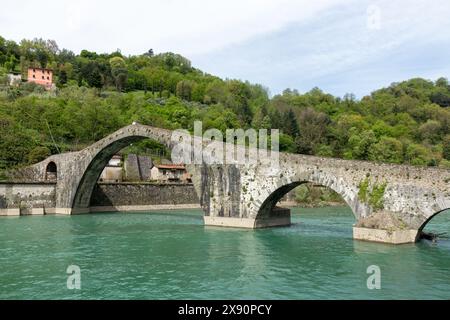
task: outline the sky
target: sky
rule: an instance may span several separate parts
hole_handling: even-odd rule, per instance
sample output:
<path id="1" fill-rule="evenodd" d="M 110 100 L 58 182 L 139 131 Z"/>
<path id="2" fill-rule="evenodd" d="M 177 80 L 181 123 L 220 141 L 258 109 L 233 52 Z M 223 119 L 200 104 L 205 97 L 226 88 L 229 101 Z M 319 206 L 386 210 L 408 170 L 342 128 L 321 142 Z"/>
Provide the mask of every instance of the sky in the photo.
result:
<path id="1" fill-rule="evenodd" d="M 440 77 L 450 78 L 450 0 L 314 0 L 160 0 L 142 1 L 90 0 L 70 1 L 43 0 L 37 1 L 23 0 L 2 3 L 0 14 L 0 36 L 13 40 L 40 38 L 56 40 L 60 48 L 66 48 L 77 53 L 84 49 L 100 53 L 120 50 L 124 55 L 141 54 L 152 48 L 155 53 L 171 51 L 187 57 L 194 67 L 223 78 L 235 78 L 261 84 L 267 88 L 272 96 L 288 88 L 306 92 L 315 87 L 340 97 L 350 92 L 360 98 L 374 90 L 409 78 L 418 77 L 434 80 Z"/>

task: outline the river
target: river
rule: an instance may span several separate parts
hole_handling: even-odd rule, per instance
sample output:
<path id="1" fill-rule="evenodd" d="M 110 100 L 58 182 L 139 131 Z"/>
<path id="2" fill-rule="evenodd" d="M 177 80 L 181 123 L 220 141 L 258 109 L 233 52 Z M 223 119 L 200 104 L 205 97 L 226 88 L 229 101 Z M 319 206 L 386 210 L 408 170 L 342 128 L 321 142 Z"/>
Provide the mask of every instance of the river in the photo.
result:
<path id="1" fill-rule="evenodd" d="M 202 213 L 198 210 L 189 210 L 145 213 L 118 213 L 71 216 L 14 217 L 0 219 L 0 299 L 445 299 L 450 299 L 450 241 L 443 240 L 434 245 L 430 241 L 398 246 L 364 242 L 352 240 L 352 226 L 354 219 L 350 209 L 344 206 L 310 209 L 293 209 L 293 226 L 260 230 L 243 230 L 202 226 Z M 67 267 L 74 264 L 80 268 L 81 290 L 67 289 Z M 377 265 L 381 272 L 381 289 L 369 290 L 367 286 L 367 267 Z M 450 231 L 450 213 L 446 212 L 435 217 L 429 227 L 436 231 Z"/>

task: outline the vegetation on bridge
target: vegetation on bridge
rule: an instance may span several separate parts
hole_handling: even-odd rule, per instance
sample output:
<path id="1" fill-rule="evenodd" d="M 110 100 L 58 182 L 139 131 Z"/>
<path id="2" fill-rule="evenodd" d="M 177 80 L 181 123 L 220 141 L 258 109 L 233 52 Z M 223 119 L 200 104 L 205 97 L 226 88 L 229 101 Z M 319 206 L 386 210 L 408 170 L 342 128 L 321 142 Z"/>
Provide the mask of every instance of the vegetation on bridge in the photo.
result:
<path id="1" fill-rule="evenodd" d="M 267 89 L 260 85 L 236 80 L 224 80 L 194 68 L 188 59 L 173 53 L 154 54 L 153 50 L 137 56 L 125 56 L 119 51 L 108 54 L 99 54 L 84 49 L 79 55 L 65 49 L 60 50 L 54 41 L 24 40 L 19 44 L 0 38 L 0 167 L 16 166 L 36 162 L 54 153 L 81 149 L 121 127 L 136 121 L 144 124 L 172 129 L 181 128 L 192 129 L 194 120 L 202 120 L 205 128 L 278 128 L 282 130 L 281 148 L 285 151 L 339 158 L 450 167 L 450 87 L 445 77 L 432 81 L 417 78 L 390 85 L 358 100 L 351 94 L 339 98 L 317 89 L 301 94 L 295 90 L 287 89 L 271 98 Z M 49 67 L 54 70 L 57 87 L 55 92 L 47 92 L 41 87 L 26 82 L 17 88 L 6 86 L 6 73 L 13 71 L 24 73 L 29 66 Z"/>
<path id="2" fill-rule="evenodd" d="M 370 205 L 374 210 L 382 210 L 384 206 L 384 195 L 386 190 L 387 184 L 386 182 L 380 183 L 377 181 L 373 182 L 369 177 L 367 177 L 360 182 L 359 186 L 358 196 L 361 201 L 366 203 Z"/>

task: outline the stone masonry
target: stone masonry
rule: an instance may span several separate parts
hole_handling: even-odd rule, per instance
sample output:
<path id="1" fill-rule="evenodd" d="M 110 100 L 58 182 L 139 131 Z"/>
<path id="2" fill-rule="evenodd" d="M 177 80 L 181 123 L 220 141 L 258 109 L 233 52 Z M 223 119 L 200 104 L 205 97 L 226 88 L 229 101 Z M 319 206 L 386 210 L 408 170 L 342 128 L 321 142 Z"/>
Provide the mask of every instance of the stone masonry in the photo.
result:
<path id="1" fill-rule="evenodd" d="M 340 194 L 352 210 L 357 221 L 354 231 L 354 237 L 366 240 L 397 243 L 412 242 L 416 240 L 418 233 L 434 215 L 450 207 L 450 170 L 435 168 L 373 163 L 364 161 L 356 161 L 283 153 L 279 153 L 279 170 L 274 171 L 270 164 L 260 163 L 249 165 L 228 164 L 224 165 L 198 165 L 188 164 L 187 169 L 193 176 L 193 182 L 205 213 L 205 224 L 223 226 L 255 228 L 290 224 L 290 211 L 276 207 L 277 202 L 288 192 L 302 183 L 309 182 L 330 188 Z M 89 212 L 91 196 L 98 178 L 102 170 L 112 156 L 127 145 L 145 138 L 150 138 L 165 145 L 170 149 L 176 144 L 171 140 L 172 131 L 136 124 L 123 128 L 81 151 L 52 156 L 42 162 L 13 174 L 14 178 L 36 181 L 45 180 L 47 166 L 52 162 L 57 166 L 55 213 L 68 214 Z M 218 148 L 225 144 L 213 142 Z"/>

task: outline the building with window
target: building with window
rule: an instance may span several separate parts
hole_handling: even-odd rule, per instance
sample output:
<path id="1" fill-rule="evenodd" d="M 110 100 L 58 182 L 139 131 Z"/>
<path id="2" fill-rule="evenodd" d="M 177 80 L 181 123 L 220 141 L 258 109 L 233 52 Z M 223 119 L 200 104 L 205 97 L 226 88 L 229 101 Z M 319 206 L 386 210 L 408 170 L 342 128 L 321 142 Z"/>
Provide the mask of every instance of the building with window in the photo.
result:
<path id="1" fill-rule="evenodd" d="M 41 68 L 28 68 L 28 76 L 27 81 L 29 82 L 33 82 L 37 84 L 45 86 L 46 89 L 51 89 L 53 86 L 53 72 L 51 69 Z"/>
<path id="2" fill-rule="evenodd" d="M 100 182 L 121 182 L 123 179 L 122 160 L 122 156 L 120 155 L 114 155 L 110 160 L 104 169 L 99 179 Z"/>
<path id="3" fill-rule="evenodd" d="M 8 79 L 8 82 L 10 86 L 13 86 L 18 87 L 22 81 L 22 78 L 20 73 L 11 73 L 7 75 Z"/>
<path id="4" fill-rule="evenodd" d="M 189 183 L 192 181 L 191 176 L 186 170 L 185 166 L 181 164 L 155 164 L 151 170 L 151 180 L 162 182 L 178 182 Z"/>

